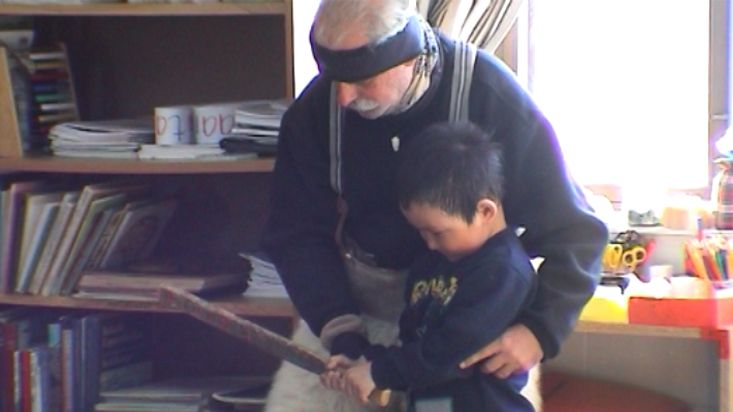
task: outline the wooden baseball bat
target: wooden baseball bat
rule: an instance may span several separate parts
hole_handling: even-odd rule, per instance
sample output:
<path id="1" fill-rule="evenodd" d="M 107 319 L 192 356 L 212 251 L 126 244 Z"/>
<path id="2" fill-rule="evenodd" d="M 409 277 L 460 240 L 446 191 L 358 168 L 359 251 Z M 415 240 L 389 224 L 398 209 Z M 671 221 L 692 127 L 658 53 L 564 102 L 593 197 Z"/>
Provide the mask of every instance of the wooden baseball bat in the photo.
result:
<path id="1" fill-rule="evenodd" d="M 326 359 L 306 348 L 249 320 L 242 318 L 231 312 L 206 301 L 184 290 L 168 286 L 161 287 L 160 302 L 166 306 L 176 308 L 195 318 L 249 343 L 263 351 L 316 374 L 320 374 L 326 371 Z M 375 389 L 369 396 L 371 402 L 382 407 L 388 404 L 391 391 Z"/>

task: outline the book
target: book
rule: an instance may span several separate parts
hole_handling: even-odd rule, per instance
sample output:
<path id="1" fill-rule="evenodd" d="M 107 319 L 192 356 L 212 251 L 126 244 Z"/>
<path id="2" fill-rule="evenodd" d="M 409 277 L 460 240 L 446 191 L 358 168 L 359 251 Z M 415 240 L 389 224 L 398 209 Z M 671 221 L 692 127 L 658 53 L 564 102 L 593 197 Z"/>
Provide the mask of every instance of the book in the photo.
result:
<path id="1" fill-rule="evenodd" d="M 75 315 L 65 315 L 60 318 L 61 326 L 60 354 L 61 358 L 61 412 L 75 412 L 80 410 L 81 401 L 80 374 L 79 369 L 81 365 L 80 360 L 80 323 Z"/>
<path id="2" fill-rule="evenodd" d="M 90 121 L 67 122 L 57 125 L 53 130 L 54 137 L 64 141 L 82 143 L 96 142 L 111 143 L 122 143 L 126 142 L 147 143 L 151 143 L 154 135 L 152 118 L 113 119 Z"/>
<path id="3" fill-rule="evenodd" d="M 18 261 L 14 291 L 18 293 L 26 293 L 30 284 L 30 276 L 35 267 L 44 244 L 57 213 L 63 193 L 59 192 L 32 194 L 26 197 L 25 217 L 22 224 L 23 226 L 19 261 Z"/>
<path id="4" fill-rule="evenodd" d="M 66 54 L 64 51 L 54 48 L 42 49 L 44 48 L 37 48 L 30 50 L 26 53 L 27 58 L 32 61 L 57 60 L 66 59 Z"/>
<path id="5" fill-rule="evenodd" d="M 79 320 L 80 326 L 80 359 L 81 363 L 80 374 L 81 390 L 80 397 L 83 411 L 91 411 L 98 399 L 100 390 L 100 376 L 103 370 L 113 369 L 109 367 L 102 368 L 104 352 L 110 349 L 105 348 L 103 342 L 103 329 L 120 322 L 124 322 L 129 315 L 117 313 L 94 313 L 82 316 Z M 127 363 L 118 363 L 116 367 L 122 366 Z M 146 361 L 144 357 L 138 361 Z"/>
<path id="6" fill-rule="evenodd" d="M 195 405 L 175 402 L 171 403 L 158 403 L 136 402 L 98 402 L 94 408 L 94 412 L 204 412 L 200 405 Z"/>
<path id="7" fill-rule="evenodd" d="M 288 295 L 287 291 L 274 264 L 266 257 L 264 253 L 258 252 L 250 253 L 240 252 L 239 256 L 243 258 L 249 262 L 251 268 L 247 287 L 244 292 L 246 296 L 275 297 L 286 298 Z"/>
<path id="8" fill-rule="evenodd" d="M 172 286 L 194 293 L 203 293 L 229 289 L 243 289 L 246 281 L 246 275 L 236 273 L 206 274 L 184 273 L 159 273 L 137 272 L 115 272 L 99 270 L 95 271 L 88 271 L 82 274 L 78 287 L 79 292 L 84 293 L 88 296 L 95 293 L 111 294 L 115 293 L 148 296 L 154 299 L 158 298 L 160 288 L 165 285 Z"/>
<path id="9" fill-rule="evenodd" d="M 62 369 L 61 347 L 62 323 L 58 318 L 47 325 L 47 341 L 46 345 L 49 351 L 48 368 L 49 379 L 47 395 L 49 408 L 50 411 L 60 411 L 62 399 Z"/>
<path id="10" fill-rule="evenodd" d="M 89 208 L 80 225 L 72 247 L 69 252 L 65 263 L 59 275 L 61 279 L 61 288 L 60 293 L 67 295 L 72 291 L 78 281 L 80 274 L 77 263 L 90 235 L 98 221 L 102 213 L 108 210 L 115 210 L 121 207 L 128 197 L 127 193 L 118 193 L 107 196 L 101 197 L 92 201 Z"/>
<path id="11" fill-rule="evenodd" d="M 39 109 L 46 111 L 51 111 L 72 110 L 76 110 L 76 105 L 71 102 L 59 102 L 57 103 L 43 103 L 39 105 Z"/>
<path id="12" fill-rule="evenodd" d="M 59 112 L 44 114 L 39 114 L 34 118 L 40 123 L 56 123 L 58 122 L 72 120 L 76 118 L 76 113 L 74 112 L 64 111 L 66 112 Z"/>
<path id="13" fill-rule="evenodd" d="M 21 224 L 23 218 L 25 205 L 24 200 L 24 195 L 32 193 L 37 193 L 45 190 L 48 184 L 44 181 L 40 180 L 28 180 L 24 181 L 16 181 L 9 184 L 3 208 L 1 242 L 2 248 L 0 251 L 0 293 L 7 293 L 14 290 L 15 270 L 16 272 L 19 252 Z"/>
<path id="14" fill-rule="evenodd" d="M 159 238 L 177 206 L 177 200 L 169 198 L 141 205 L 136 208 L 124 210 L 119 224 L 100 263 L 100 268 L 107 269 L 118 268 L 134 261 L 148 258 L 156 245 Z"/>
<path id="15" fill-rule="evenodd" d="M 146 198 L 141 199 L 134 199 L 127 203 L 119 210 L 112 215 L 107 225 L 104 229 L 92 251 L 91 255 L 88 262 L 87 267 L 91 269 L 99 268 L 111 241 L 118 229 L 122 219 L 127 213 L 129 211 L 150 203 L 152 199 Z"/>
<path id="16" fill-rule="evenodd" d="M 13 359 L 13 403 L 15 411 L 20 411 L 27 410 L 27 406 L 23 404 L 23 401 L 28 400 L 30 393 L 30 388 L 28 384 L 28 376 L 25 375 L 29 372 L 27 352 L 24 350 L 17 350 L 12 353 Z"/>
<path id="17" fill-rule="evenodd" d="M 50 401 L 51 381 L 50 370 L 51 350 L 48 346 L 39 345 L 28 350 L 29 354 L 29 361 L 30 398 L 30 411 L 50 411 L 51 405 Z"/>
<path id="18" fill-rule="evenodd" d="M 151 326 L 148 318 L 131 314 L 119 313 L 114 316 L 103 317 L 98 340 L 99 350 L 99 391 L 103 391 L 145 384 L 152 379 L 151 346 L 152 339 Z"/>
<path id="19" fill-rule="evenodd" d="M 14 308 L 0 310 L 0 411 L 10 411 L 14 410 L 14 390 L 15 386 L 14 377 L 14 357 L 13 353 L 19 348 L 16 320 L 28 315 L 32 311 L 28 308 L 16 307 Z"/>
<path id="20" fill-rule="evenodd" d="M 140 185 L 126 185 L 119 182 L 103 182 L 85 185 L 74 207 L 63 234 L 60 239 L 52 262 L 41 289 L 41 295 L 48 296 L 58 294 L 62 292 L 68 268 L 67 264 L 76 242 L 87 218 L 92 204 L 95 200 L 112 195 L 142 190 L 144 187 Z"/>
<path id="21" fill-rule="evenodd" d="M 88 265 L 92 256 L 94 249 L 97 245 L 102 235 L 107 228 L 112 218 L 121 208 L 117 207 L 111 207 L 101 212 L 95 221 L 87 239 L 81 247 L 79 253 L 70 270 L 73 276 L 78 277 L 81 273 Z M 78 282 L 78 279 L 74 281 L 74 288 Z"/>
<path id="22" fill-rule="evenodd" d="M 100 395 L 101 402 L 113 402 L 117 403 L 128 402 L 164 403 L 168 402 L 189 403 L 202 405 L 208 403 L 210 396 L 215 393 L 224 393 L 241 390 L 247 388 L 260 387 L 268 384 L 272 379 L 264 377 L 220 376 L 199 376 L 195 377 L 177 377 L 155 381 L 142 385 L 115 390 L 103 391 Z"/>
<path id="23" fill-rule="evenodd" d="M 109 390 L 133 386 L 148 382 L 152 379 L 152 362 L 148 359 L 138 362 L 127 364 L 100 372 L 99 383 L 100 390 Z"/>
<path id="24" fill-rule="evenodd" d="M 15 312 L 6 312 L 5 316 L 0 316 L 0 323 L 2 327 L 3 345 L 0 355 L 2 360 L 0 371 L 2 375 L 3 390 L 1 398 L 7 410 L 16 410 L 7 408 L 8 405 L 17 405 L 21 400 L 21 394 L 23 381 L 28 379 L 23 377 L 21 352 L 39 344 L 45 340 L 46 325 L 50 314 L 37 311 L 28 310 Z"/>
<path id="25" fill-rule="evenodd" d="M 42 70 L 54 70 L 65 71 L 68 67 L 67 63 L 63 60 L 36 61 L 29 59 L 24 59 L 23 62 L 29 72 L 41 71 Z"/>
<path id="26" fill-rule="evenodd" d="M 39 260 L 31 277 L 28 293 L 33 294 L 40 294 L 44 283 L 48 275 L 49 270 L 57 251 L 59 243 L 64 234 L 70 218 L 80 194 L 78 191 L 69 191 L 64 194 L 58 210 L 57 215 L 49 232 Z"/>

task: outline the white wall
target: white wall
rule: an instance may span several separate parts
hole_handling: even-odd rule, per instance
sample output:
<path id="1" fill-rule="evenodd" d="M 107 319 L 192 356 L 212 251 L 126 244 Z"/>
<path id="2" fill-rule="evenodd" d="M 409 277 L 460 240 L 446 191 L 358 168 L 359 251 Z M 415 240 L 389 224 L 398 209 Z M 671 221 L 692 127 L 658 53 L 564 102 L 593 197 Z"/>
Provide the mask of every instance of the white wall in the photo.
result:
<path id="1" fill-rule="evenodd" d="M 298 96 L 302 90 L 318 72 L 315 62 L 312 56 L 309 40 L 309 34 L 313 18 L 316 10 L 319 4 L 319 0 L 296 0 L 292 2 L 293 14 L 293 42 L 294 64 L 294 89 L 295 96 Z"/>

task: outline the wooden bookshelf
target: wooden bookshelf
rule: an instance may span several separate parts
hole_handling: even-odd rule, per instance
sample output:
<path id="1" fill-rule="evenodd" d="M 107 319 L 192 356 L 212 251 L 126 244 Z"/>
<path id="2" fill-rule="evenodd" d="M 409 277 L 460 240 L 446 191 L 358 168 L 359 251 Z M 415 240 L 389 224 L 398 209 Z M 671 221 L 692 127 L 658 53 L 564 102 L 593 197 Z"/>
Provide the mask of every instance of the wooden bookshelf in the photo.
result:
<path id="1" fill-rule="evenodd" d="M 33 17 L 36 39 L 49 44 L 62 41 L 67 46 L 82 120 L 119 119 L 150 115 L 157 106 L 293 97 L 292 0 L 201 4 L 164 4 L 16 5 L 0 4 L 0 16 Z M 124 177 L 150 184 L 162 193 L 173 193 L 180 202 L 156 248 L 155 256 L 172 260 L 188 268 L 190 262 L 205 270 L 236 270 L 243 266 L 236 252 L 255 249 L 266 217 L 274 159 L 230 160 L 147 160 L 68 158 L 28 154 L 17 158 L 0 158 L 0 180 L 17 173 L 63 185 L 81 185 L 89 182 Z M 27 307 L 50 313 L 105 311 L 138 313 L 154 321 L 157 337 L 153 344 L 154 378 L 223 373 L 252 374 L 273 373 L 278 361 L 175 310 L 150 302 L 13 294 L 0 294 L 0 307 Z M 288 299 L 250 297 L 235 293 L 206 298 L 241 316 L 255 319 L 279 333 L 289 334 L 298 315 Z M 9 137 L 0 132 L 0 140 Z"/>
<path id="2" fill-rule="evenodd" d="M 28 16 L 34 19 L 37 40 L 52 43 L 62 41 L 68 46 L 70 62 L 78 78 L 75 85 L 82 108 L 82 120 L 123 118 L 151 114 L 154 107 L 168 104 L 292 97 L 292 0 L 233 3 L 189 4 L 155 4 L 19 5 L 0 4 L 0 16 Z M 171 231 L 170 238 L 173 244 L 187 243 L 192 254 L 198 237 L 206 239 L 206 247 L 199 247 L 201 253 L 209 253 L 224 245 L 229 252 L 255 247 L 266 212 L 266 200 L 269 195 L 269 176 L 274 164 L 274 158 L 242 160 L 148 160 L 69 158 L 27 154 L 18 158 L 0 157 L 0 176 L 26 172 L 38 179 L 58 180 L 64 184 L 81 184 L 88 181 L 125 176 L 156 184 L 162 189 L 176 187 L 183 198 L 185 213 L 174 218 L 175 226 L 183 228 Z M 0 296 L 0 303 L 41 306 L 42 298 Z M 74 307 L 78 302 L 52 299 L 45 306 Z M 204 56 L 184 61 L 185 66 L 179 67 L 182 51 Z M 210 63 L 221 60 L 228 70 Z M 7 133 L 0 131 L 0 140 L 7 139 Z M 209 213 L 208 222 L 197 221 Z M 235 307 L 242 302 L 234 300 L 228 303 Z M 244 312 L 252 312 L 244 305 Z"/>

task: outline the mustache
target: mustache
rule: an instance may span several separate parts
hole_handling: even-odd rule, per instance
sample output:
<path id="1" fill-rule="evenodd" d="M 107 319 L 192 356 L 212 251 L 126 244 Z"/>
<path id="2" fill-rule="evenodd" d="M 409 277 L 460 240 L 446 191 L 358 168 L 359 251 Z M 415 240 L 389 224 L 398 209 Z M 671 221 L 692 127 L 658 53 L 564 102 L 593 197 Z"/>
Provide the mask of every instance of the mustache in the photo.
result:
<path id="1" fill-rule="evenodd" d="M 348 105 L 348 109 L 349 109 L 361 112 L 373 110 L 379 106 L 377 102 L 367 99 L 357 99 Z"/>

